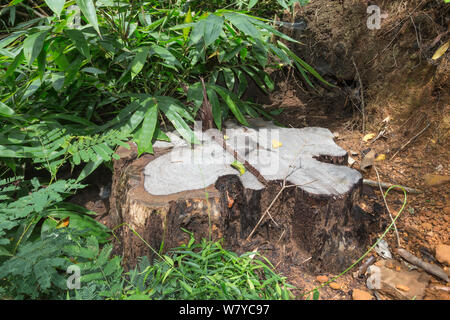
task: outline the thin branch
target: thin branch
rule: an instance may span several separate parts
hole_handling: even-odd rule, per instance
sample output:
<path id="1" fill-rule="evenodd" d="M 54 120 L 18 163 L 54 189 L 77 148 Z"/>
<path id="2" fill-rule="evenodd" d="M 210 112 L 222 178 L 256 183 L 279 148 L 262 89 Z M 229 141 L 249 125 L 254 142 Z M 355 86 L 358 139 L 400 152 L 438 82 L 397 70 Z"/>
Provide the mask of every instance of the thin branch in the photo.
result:
<path id="1" fill-rule="evenodd" d="M 376 166 L 373 166 L 375 170 L 379 184 L 380 191 L 382 196 L 387 210 L 391 220 L 393 224 L 397 239 L 398 246 L 400 249 L 400 240 L 397 228 L 394 220 L 391 213 L 384 194 L 382 189 L 381 184 L 380 178 Z"/>
<path id="2" fill-rule="evenodd" d="M 361 104 L 362 122 L 362 130 L 364 135 L 365 133 L 365 109 L 364 94 L 362 81 L 357 67 L 353 57 L 352 56 L 352 61 L 356 71 L 357 76 L 359 80 L 360 88 L 361 100 Z"/>
<path id="3" fill-rule="evenodd" d="M 366 185 L 373 187 L 377 187 L 380 186 L 384 189 L 386 189 L 390 188 L 390 187 L 395 184 L 391 184 L 383 182 L 379 182 L 367 179 L 363 179 L 363 184 Z M 424 192 L 418 189 L 407 187 L 402 187 L 404 188 L 406 192 L 413 194 L 420 194 Z M 401 190 L 394 189 L 393 191 L 400 191 L 401 193 Z"/>
<path id="4" fill-rule="evenodd" d="M 445 271 L 441 268 L 435 265 L 430 264 L 418 258 L 410 253 L 404 249 L 399 248 L 397 252 L 402 258 L 411 263 L 421 268 L 427 272 L 447 282 L 449 281 L 448 276 Z"/>
<path id="5" fill-rule="evenodd" d="M 292 187 L 297 187 L 312 183 L 313 182 L 317 180 L 313 180 L 304 184 L 298 185 L 286 185 L 286 180 L 288 176 L 283 180 L 283 184 L 282 187 L 270 204 L 261 217 L 258 222 L 253 229 L 246 239 L 248 242 L 256 230 L 267 214 L 270 216 L 269 211 L 285 189 Z"/>
<path id="6" fill-rule="evenodd" d="M 43 16 L 44 17 L 48 17 L 49 15 L 41 8 L 32 0 L 29 1 L 35 6 L 35 7 Z"/>
<path id="7" fill-rule="evenodd" d="M 424 128 L 416 135 L 412 138 L 406 143 L 392 156 L 390 160 L 393 160 L 395 156 L 407 146 L 415 139 L 425 131 L 431 124 L 432 123 L 428 123 L 428 125 Z"/>

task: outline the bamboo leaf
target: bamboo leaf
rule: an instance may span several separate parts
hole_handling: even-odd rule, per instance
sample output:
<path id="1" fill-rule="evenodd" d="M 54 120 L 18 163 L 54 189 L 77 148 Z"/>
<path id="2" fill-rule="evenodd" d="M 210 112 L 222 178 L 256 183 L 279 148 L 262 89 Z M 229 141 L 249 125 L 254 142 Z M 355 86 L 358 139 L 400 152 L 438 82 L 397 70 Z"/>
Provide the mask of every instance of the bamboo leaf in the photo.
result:
<path id="1" fill-rule="evenodd" d="M 150 47 L 146 46 L 142 47 L 139 47 L 136 51 L 136 55 L 132 62 L 131 67 L 131 78 L 133 79 L 142 69 L 145 64 L 148 54 L 150 50 Z"/>
<path id="2" fill-rule="evenodd" d="M 64 31 L 70 39 L 74 44 L 77 49 L 90 61 L 91 57 L 89 47 L 85 37 L 82 31 L 75 29 L 68 29 Z"/>
<path id="3" fill-rule="evenodd" d="M 77 5 L 79 6 L 81 11 L 91 25 L 92 25 L 99 35 L 101 35 L 99 28 L 95 5 L 93 0 L 76 0 Z"/>
<path id="4" fill-rule="evenodd" d="M 64 6 L 65 2 L 65 0 L 45 0 L 46 3 L 51 10 L 59 17 Z"/>
<path id="5" fill-rule="evenodd" d="M 210 85 L 221 97 L 225 102 L 238 121 L 242 124 L 246 126 L 250 125 L 249 124 L 236 104 L 233 100 L 233 99 L 229 92 L 228 92 L 219 86 L 215 85 Z"/>
<path id="6" fill-rule="evenodd" d="M 152 142 L 156 127 L 158 118 L 158 105 L 155 103 L 151 103 L 144 117 L 140 134 L 138 138 L 138 155 L 140 155 L 144 152 L 153 153 Z"/>
<path id="7" fill-rule="evenodd" d="M 43 47 L 45 38 L 47 33 L 47 31 L 41 31 L 36 33 L 35 33 L 28 36 L 24 41 L 23 46 L 23 50 L 24 56 L 29 66 L 30 65 L 31 65 L 41 51 Z"/>

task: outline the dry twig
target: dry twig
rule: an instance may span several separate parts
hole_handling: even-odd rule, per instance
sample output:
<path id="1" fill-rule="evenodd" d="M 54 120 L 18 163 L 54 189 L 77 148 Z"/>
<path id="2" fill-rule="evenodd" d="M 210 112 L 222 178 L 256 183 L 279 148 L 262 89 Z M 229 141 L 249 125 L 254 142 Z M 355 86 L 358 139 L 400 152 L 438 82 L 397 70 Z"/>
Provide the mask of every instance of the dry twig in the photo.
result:
<path id="1" fill-rule="evenodd" d="M 384 189 L 388 189 L 393 185 L 395 184 L 390 184 L 383 182 L 379 182 L 367 179 L 363 179 L 363 184 L 366 185 L 373 187 L 377 187 L 381 185 L 381 187 Z M 403 187 L 407 193 L 418 194 L 423 193 L 421 190 L 413 188 L 407 187 Z M 393 189 L 393 191 L 396 191 L 401 192 L 402 190 Z"/>
<path id="2" fill-rule="evenodd" d="M 380 190 L 382 196 L 387 210 L 394 227 L 397 239 L 397 242 L 399 248 L 400 246 L 400 239 L 397 228 L 391 213 L 384 194 L 382 189 L 381 184 L 380 178 L 376 166 L 373 166 L 375 170 L 377 177 Z"/>
<path id="3" fill-rule="evenodd" d="M 353 57 L 352 56 L 352 61 L 356 71 L 357 76 L 358 76 L 360 88 L 361 102 L 362 123 L 362 129 L 364 135 L 365 133 L 365 109 L 364 94 L 362 81 L 357 67 Z"/>
<path id="4" fill-rule="evenodd" d="M 429 122 L 427 126 L 426 126 L 417 134 L 406 143 L 392 156 L 390 160 L 393 160 L 397 154 L 401 151 L 407 146 L 420 135 L 432 124 L 430 123 Z"/>
<path id="5" fill-rule="evenodd" d="M 297 187 L 305 185 L 313 182 L 317 180 L 314 180 L 309 182 L 301 185 L 286 185 L 286 180 L 289 175 L 288 175 L 283 181 L 282 187 L 263 214 L 251 232 L 246 239 L 246 241 L 249 241 L 252 236 L 267 214 L 268 215 L 269 215 L 273 222 L 273 219 L 270 214 L 269 212 L 272 207 L 285 189 L 292 187 Z"/>
<path id="6" fill-rule="evenodd" d="M 427 272 L 447 282 L 448 282 L 448 276 L 444 270 L 438 266 L 427 263 L 413 255 L 404 249 L 401 248 L 397 250 L 398 254 L 407 261 L 421 268 Z"/>

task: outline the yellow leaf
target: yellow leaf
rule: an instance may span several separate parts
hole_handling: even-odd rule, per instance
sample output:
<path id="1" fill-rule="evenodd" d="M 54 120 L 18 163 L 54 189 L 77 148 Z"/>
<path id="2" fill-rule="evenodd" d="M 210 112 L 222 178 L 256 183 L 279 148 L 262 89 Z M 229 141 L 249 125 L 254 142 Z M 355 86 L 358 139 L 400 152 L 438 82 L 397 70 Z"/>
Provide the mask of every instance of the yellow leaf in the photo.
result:
<path id="1" fill-rule="evenodd" d="M 385 154 L 381 154 L 377 156 L 375 160 L 376 161 L 384 161 L 386 159 L 386 155 Z"/>
<path id="2" fill-rule="evenodd" d="M 68 226 L 69 224 L 70 217 L 66 217 L 66 218 L 62 220 L 58 223 L 56 227 L 57 229 L 59 228 L 63 228 Z"/>
<path id="3" fill-rule="evenodd" d="M 367 142 L 375 137 L 375 134 L 373 133 L 368 133 L 370 134 L 366 134 L 363 138 L 363 141 Z"/>
<path id="4" fill-rule="evenodd" d="M 272 148 L 275 149 L 276 149 L 282 146 L 282 143 L 281 142 L 274 139 L 273 141 L 272 139 Z"/>
<path id="5" fill-rule="evenodd" d="M 214 52 L 209 56 L 208 55 L 208 59 L 209 59 L 217 55 L 219 55 L 220 51 L 219 53 L 219 50 L 218 50 Z"/>
<path id="6" fill-rule="evenodd" d="M 184 23 L 192 23 L 192 16 L 190 6 L 189 9 L 187 13 L 185 18 Z M 183 36 L 186 42 L 188 36 L 189 36 L 190 31 L 191 27 L 186 27 L 188 28 L 183 28 Z"/>
<path id="7" fill-rule="evenodd" d="M 228 140 L 230 138 L 226 135 L 224 135 L 223 138 L 224 140 Z"/>
<path id="8" fill-rule="evenodd" d="M 433 60 L 437 60 L 438 59 L 443 55 L 444 55 L 448 48 L 449 48 L 450 42 L 450 41 L 445 42 L 442 46 L 438 48 L 432 58 Z"/>
<path id="9" fill-rule="evenodd" d="M 243 175 L 245 173 L 245 169 L 244 165 L 240 162 L 236 160 L 237 161 L 232 162 L 231 165 L 233 167 L 236 169 L 240 172 L 240 175 Z"/>

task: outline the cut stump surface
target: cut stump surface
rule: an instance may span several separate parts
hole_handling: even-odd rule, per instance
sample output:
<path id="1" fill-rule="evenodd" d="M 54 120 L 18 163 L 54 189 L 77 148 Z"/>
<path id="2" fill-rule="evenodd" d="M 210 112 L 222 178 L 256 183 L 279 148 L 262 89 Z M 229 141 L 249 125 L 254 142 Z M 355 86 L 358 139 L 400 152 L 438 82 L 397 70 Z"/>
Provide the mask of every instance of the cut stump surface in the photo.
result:
<path id="1" fill-rule="evenodd" d="M 304 262 L 305 252 L 311 257 L 305 265 L 317 272 L 341 272 L 364 253 L 368 243 L 368 229 L 369 219 L 353 207 L 360 195 L 362 186 L 362 176 L 357 170 L 346 167 L 348 154 L 334 142 L 332 133 L 327 129 L 314 127 L 298 129 L 281 128 L 261 120 L 252 120 L 249 127 L 242 127 L 227 121 L 225 133 L 213 129 L 195 134 L 201 144 L 191 147 L 175 133 L 168 134 L 172 141 L 154 143 L 155 155 L 145 154 L 136 160 L 136 147 L 131 144 L 131 149 L 119 148 L 117 152 L 122 158 L 114 163 L 115 172 L 113 179 L 111 213 L 116 224 L 125 224 L 120 233 L 122 253 L 128 266 L 134 266 L 139 256 L 147 255 L 155 257 L 148 245 L 158 251 L 162 243 L 166 250 L 187 243 L 189 236 L 182 228 L 192 231 L 197 239 L 205 238 L 224 239 L 225 246 L 238 252 L 249 251 L 257 248 L 269 256 L 287 263 L 299 264 Z M 219 135 L 232 150 L 258 170 L 268 183 L 264 184 L 248 170 L 242 175 L 230 165 L 236 159 L 219 144 Z M 286 189 L 277 197 L 284 180 L 287 185 L 296 185 Z M 257 227 L 258 222 L 266 210 L 272 204 L 268 213 Z M 138 233 L 147 244 L 137 237 L 131 229 Z M 245 241 L 253 230 L 252 238 Z"/>

